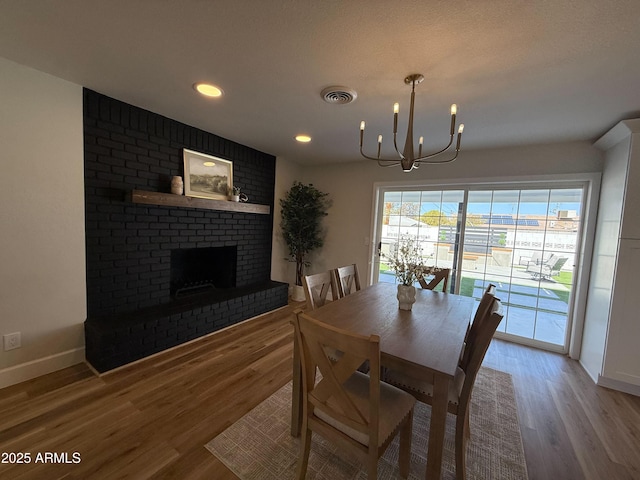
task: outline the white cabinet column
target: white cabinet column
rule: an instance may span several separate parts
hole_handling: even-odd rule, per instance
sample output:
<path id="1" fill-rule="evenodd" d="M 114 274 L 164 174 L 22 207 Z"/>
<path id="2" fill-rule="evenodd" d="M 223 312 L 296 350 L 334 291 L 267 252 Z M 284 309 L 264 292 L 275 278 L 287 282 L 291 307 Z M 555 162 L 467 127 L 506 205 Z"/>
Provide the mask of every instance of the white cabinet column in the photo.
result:
<path id="1" fill-rule="evenodd" d="M 606 157 L 603 173 L 589 292 L 585 317 L 585 324 L 580 361 L 592 378 L 600 385 L 634 394 L 640 395 L 640 310 L 640 295 L 637 290 L 640 271 L 640 119 L 622 121 L 596 142 L 596 146 L 605 152 Z"/>

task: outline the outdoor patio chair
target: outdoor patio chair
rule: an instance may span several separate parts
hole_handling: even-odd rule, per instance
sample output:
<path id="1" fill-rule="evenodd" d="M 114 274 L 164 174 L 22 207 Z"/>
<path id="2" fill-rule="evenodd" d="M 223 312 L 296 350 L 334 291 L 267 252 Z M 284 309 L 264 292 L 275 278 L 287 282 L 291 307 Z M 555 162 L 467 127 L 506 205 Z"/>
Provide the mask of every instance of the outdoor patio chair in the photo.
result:
<path id="1" fill-rule="evenodd" d="M 568 259 L 568 257 L 560 257 L 554 254 L 547 261 L 542 264 L 535 264 L 534 262 L 530 262 L 526 270 L 531 275 L 533 279 L 550 280 L 554 276 L 558 274 Z"/>
<path id="2" fill-rule="evenodd" d="M 534 264 L 539 265 L 544 262 L 543 261 L 542 252 L 540 251 L 533 251 L 533 253 L 529 256 L 520 256 L 519 261 L 519 265 L 529 266 L 532 263 L 536 263 Z"/>

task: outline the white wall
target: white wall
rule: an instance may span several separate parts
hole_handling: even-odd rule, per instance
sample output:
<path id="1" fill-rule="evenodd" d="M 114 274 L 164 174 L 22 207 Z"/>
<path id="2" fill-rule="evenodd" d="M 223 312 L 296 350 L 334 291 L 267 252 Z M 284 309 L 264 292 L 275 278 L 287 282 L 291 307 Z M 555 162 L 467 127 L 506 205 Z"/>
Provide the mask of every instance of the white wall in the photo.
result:
<path id="1" fill-rule="evenodd" d="M 399 167 L 383 168 L 372 161 L 361 161 L 344 164 L 303 168 L 301 181 L 315 184 L 321 191 L 329 193 L 333 205 L 324 221 L 327 231 L 325 246 L 311 258 L 312 264 L 308 271 L 313 273 L 356 261 L 363 277 L 368 270 L 374 187 L 375 182 L 460 182 L 491 178 L 498 180 L 506 178 L 594 172 L 602 172 L 603 154 L 587 142 L 577 142 L 532 146 L 527 146 L 475 151 L 463 151 L 455 162 L 446 165 L 422 166 L 417 170 L 405 173 Z"/>
<path id="2" fill-rule="evenodd" d="M 22 332 L 22 348 L 0 352 L 0 387 L 11 384 L 80 362 L 84 360 L 84 336 L 83 323 L 86 317 L 82 100 L 82 88 L 78 86 L 0 58 L 0 156 L 1 160 L 0 209 L 0 334 Z"/>

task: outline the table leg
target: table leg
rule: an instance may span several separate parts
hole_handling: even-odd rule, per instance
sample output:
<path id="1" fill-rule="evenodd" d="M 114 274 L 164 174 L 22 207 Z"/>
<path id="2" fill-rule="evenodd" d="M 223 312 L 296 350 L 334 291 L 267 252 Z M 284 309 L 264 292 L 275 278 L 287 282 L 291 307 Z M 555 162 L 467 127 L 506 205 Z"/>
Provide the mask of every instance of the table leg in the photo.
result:
<path id="1" fill-rule="evenodd" d="M 302 417 L 301 413 L 302 399 L 302 391 L 301 386 L 302 380 L 301 376 L 302 374 L 301 369 L 300 354 L 297 340 L 294 335 L 293 363 L 292 370 L 292 404 L 291 411 L 291 435 L 294 437 L 299 437 L 302 425 Z"/>
<path id="2" fill-rule="evenodd" d="M 439 480 L 441 477 L 441 470 L 446 419 L 447 415 L 449 379 L 440 375 L 434 375 L 434 385 L 433 398 L 428 447 L 426 477 L 427 480 Z"/>

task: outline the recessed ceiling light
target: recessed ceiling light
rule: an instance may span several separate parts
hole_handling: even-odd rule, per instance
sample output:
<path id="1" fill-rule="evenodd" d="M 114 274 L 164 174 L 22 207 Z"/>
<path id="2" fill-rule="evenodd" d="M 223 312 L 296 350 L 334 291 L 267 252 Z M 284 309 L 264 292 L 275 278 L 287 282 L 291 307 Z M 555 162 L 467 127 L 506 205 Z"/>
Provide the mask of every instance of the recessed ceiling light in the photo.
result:
<path id="1" fill-rule="evenodd" d="M 207 167 L 212 167 L 216 165 L 215 162 L 207 161 L 202 164 Z"/>
<path id="2" fill-rule="evenodd" d="M 311 137 L 310 136 L 301 134 L 302 135 L 298 135 L 294 138 L 299 142 L 304 143 L 307 143 L 311 141 Z"/>
<path id="3" fill-rule="evenodd" d="M 208 97 L 218 97 L 222 96 L 223 92 L 220 88 L 210 84 L 202 83 L 194 83 L 193 88 L 201 94 Z"/>

